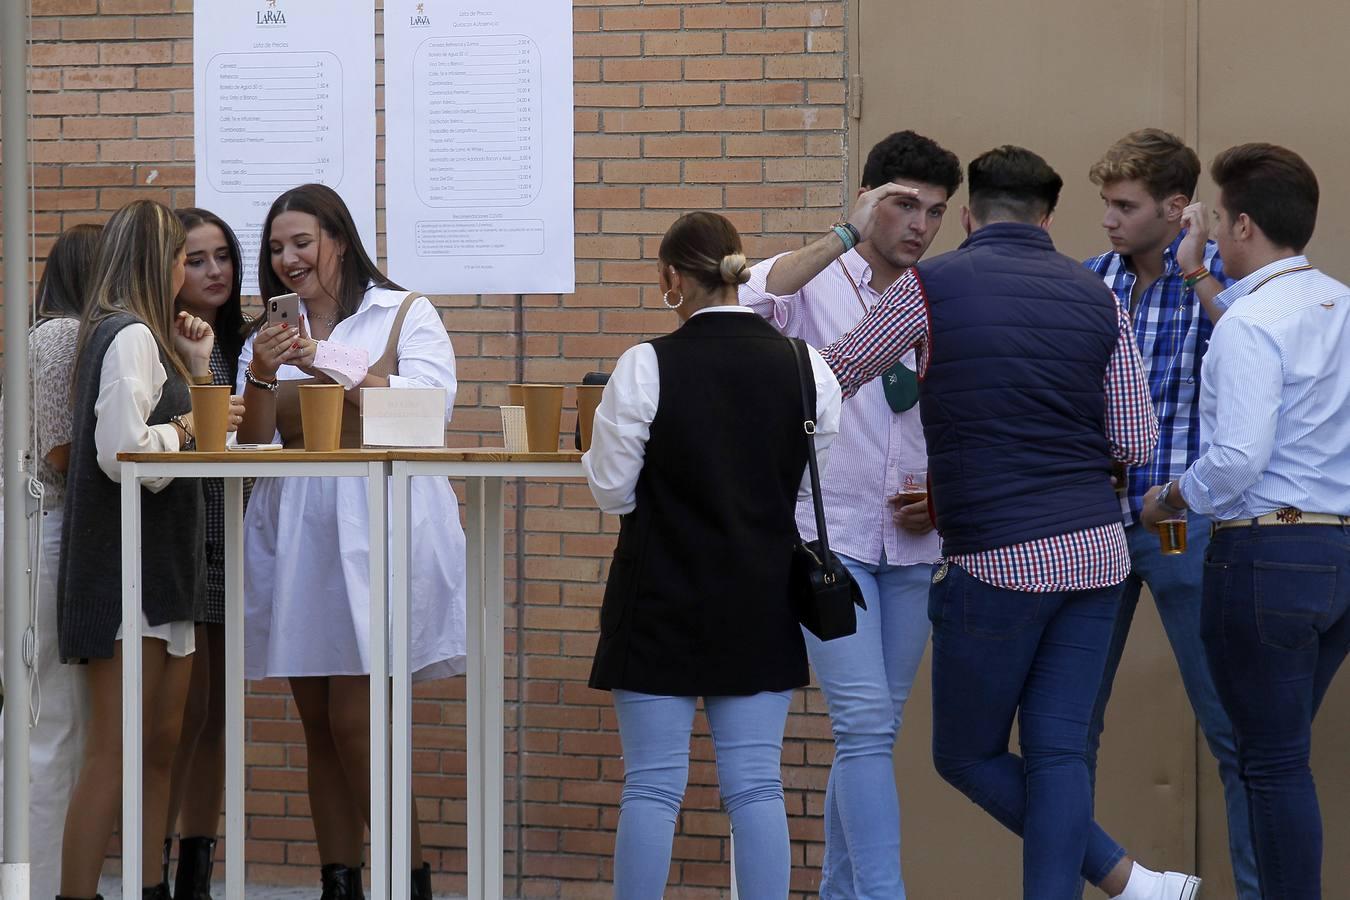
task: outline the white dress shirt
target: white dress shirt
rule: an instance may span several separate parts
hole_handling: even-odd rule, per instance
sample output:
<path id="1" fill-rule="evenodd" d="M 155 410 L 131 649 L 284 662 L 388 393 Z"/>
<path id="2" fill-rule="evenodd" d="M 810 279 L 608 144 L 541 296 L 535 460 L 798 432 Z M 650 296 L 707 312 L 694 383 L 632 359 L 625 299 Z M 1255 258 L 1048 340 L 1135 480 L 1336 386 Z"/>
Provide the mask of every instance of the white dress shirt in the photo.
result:
<path id="1" fill-rule="evenodd" d="M 1297 256 L 1276 261 L 1247 276 L 1219 295 L 1219 301 L 1234 301 L 1215 328 L 1204 362 L 1200 399 L 1201 454 L 1180 480 L 1181 492 L 1192 509 L 1223 521 L 1259 516 L 1287 506 L 1310 512 L 1350 515 L 1350 339 L 1350 288 L 1309 266 L 1305 257 Z"/>
<path id="2" fill-rule="evenodd" d="M 656 352 L 650 344 L 643 342 L 632 347 L 621 355 L 605 388 L 595 414 L 591 446 L 581 460 L 597 504 L 604 512 L 623 515 L 636 507 L 635 490 L 643 465 L 646 445 L 659 403 L 660 374 Z M 815 444 L 818 465 L 824 471 L 828 447 L 838 432 L 841 402 L 840 388 L 831 371 L 814 348 L 808 348 L 816 390 L 816 421 Z M 752 309 L 736 306 L 713 306 L 697 311 L 692 316 L 715 314 L 753 314 Z M 809 471 L 804 470 L 799 498 L 810 503 Z"/>
<path id="3" fill-rule="evenodd" d="M 927 454 L 918 405 L 896 414 L 887 403 L 881 378 L 864 385 L 843 407 L 840 434 L 831 450 L 835 463 L 822 481 L 831 549 L 871 566 L 884 558 L 890 566 L 934 563 L 940 557 L 940 539 L 935 529 L 918 535 L 896 525 L 889 498 L 901 492 L 905 474 L 927 474 Z M 881 297 L 871 286 L 872 268 L 854 248 L 829 265 L 798 292 L 779 296 L 767 292 L 768 274 L 781 255 L 753 265 L 750 280 L 740 288 L 740 302 L 760 314 L 784 334 L 802 339 L 815 348 L 826 346 L 849 331 Z M 803 502 L 797 509 L 798 528 L 805 538 L 815 537 L 815 518 L 811 502 Z M 914 371 L 916 363 L 913 349 L 902 355 L 900 362 Z"/>
<path id="4" fill-rule="evenodd" d="M 147 420 L 159 401 L 167 375 L 160 358 L 160 347 L 146 324 L 137 322 L 121 329 L 113 339 L 103 358 L 98 394 L 95 404 L 95 446 L 97 463 L 106 476 L 116 483 L 120 483 L 120 463 L 117 458 L 119 452 L 171 452 L 181 449 L 177 428 L 173 424 L 148 425 Z M 171 476 L 143 480 L 142 484 L 152 492 L 159 492 L 173 480 Z"/>

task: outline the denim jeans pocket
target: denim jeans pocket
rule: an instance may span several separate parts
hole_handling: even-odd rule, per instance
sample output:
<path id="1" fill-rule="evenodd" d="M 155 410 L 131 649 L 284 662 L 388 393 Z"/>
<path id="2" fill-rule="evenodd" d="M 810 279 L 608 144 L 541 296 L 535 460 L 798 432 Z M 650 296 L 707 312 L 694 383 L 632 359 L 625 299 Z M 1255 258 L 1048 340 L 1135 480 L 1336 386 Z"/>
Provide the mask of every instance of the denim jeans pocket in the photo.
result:
<path id="1" fill-rule="evenodd" d="M 1014 637 L 1035 620 L 1039 613 L 1043 598 L 1050 595 L 1001 589 L 983 584 L 972 578 L 966 581 L 962 588 L 960 597 L 964 631 L 968 636 L 998 639 L 1008 639 Z"/>
<path id="2" fill-rule="evenodd" d="M 1290 650 L 1306 650 L 1315 644 L 1336 597 L 1337 566 L 1255 561 L 1253 565 L 1253 590 L 1257 627 L 1261 643 L 1272 648 Z"/>

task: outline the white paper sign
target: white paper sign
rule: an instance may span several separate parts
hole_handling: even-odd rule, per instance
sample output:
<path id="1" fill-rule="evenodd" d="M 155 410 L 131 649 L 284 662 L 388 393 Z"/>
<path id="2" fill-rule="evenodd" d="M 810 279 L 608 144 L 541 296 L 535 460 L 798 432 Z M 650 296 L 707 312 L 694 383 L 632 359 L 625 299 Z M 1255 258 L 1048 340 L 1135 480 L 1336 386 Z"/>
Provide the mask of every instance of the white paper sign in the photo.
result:
<path id="1" fill-rule="evenodd" d="M 373 0 L 215 0 L 194 4 L 194 124 L 196 167 L 196 205 L 215 213 L 232 226 L 243 246 L 243 293 L 258 293 L 257 269 L 261 227 L 272 202 L 286 189 L 314 181 L 335 188 L 348 205 L 368 253 L 375 252 L 375 49 Z"/>
<path id="2" fill-rule="evenodd" d="M 446 421 L 446 392 L 444 388 L 362 388 L 362 444 L 368 447 L 443 447 Z"/>
<path id="3" fill-rule="evenodd" d="M 387 206 L 388 270 L 393 280 L 429 293 L 566 293 L 575 290 L 573 183 L 572 1 L 566 0 L 386 0 L 385 9 Z"/>

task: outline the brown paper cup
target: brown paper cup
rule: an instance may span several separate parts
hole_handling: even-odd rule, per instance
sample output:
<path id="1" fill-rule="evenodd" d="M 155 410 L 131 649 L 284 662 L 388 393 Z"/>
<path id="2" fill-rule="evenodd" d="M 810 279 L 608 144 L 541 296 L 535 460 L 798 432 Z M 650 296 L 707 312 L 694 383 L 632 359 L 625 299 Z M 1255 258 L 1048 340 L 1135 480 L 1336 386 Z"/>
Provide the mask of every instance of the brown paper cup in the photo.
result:
<path id="1" fill-rule="evenodd" d="M 228 385 L 191 385 L 190 390 L 196 445 L 197 450 L 211 452 L 220 452 L 225 450 L 231 390 Z"/>
<path id="2" fill-rule="evenodd" d="M 336 451 L 340 445 L 342 418 L 342 408 L 345 392 L 341 385 L 332 384 L 299 385 L 302 426 L 305 449 L 309 451 Z"/>
<path id="3" fill-rule="evenodd" d="M 524 384 L 516 383 L 508 384 L 508 405 L 524 407 Z"/>
<path id="4" fill-rule="evenodd" d="M 511 385 L 512 388 L 519 387 L 525 412 L 530 452 L 558 452 L 559 440 L 564 389 L 562 385 L 536 384 Z"/>
<path id="5" fill-rule="evenodd" d="M 577 393 L 577 412 L 581 443 L 580 449 L 584 452 L 590 450 L 595 412 L 603 393 L 604 385 L 578 385 L 576 389 Z"/>

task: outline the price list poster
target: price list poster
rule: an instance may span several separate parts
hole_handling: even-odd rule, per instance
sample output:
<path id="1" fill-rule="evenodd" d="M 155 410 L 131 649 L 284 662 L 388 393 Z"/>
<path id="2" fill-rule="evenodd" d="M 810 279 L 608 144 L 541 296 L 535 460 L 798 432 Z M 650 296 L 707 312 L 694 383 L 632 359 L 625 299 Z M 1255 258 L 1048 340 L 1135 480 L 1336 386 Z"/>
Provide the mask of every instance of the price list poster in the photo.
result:
<path id="1" fill-rule="evenodd" d="M 284 190 L 313 181 L 333 187 L 346 201 L 365 246 L 372 252 L 376 246 L 375 181 L 375 67 L 374 0 L 244 0 L 240 2 L 198 2 L 194 8 L 195 187 L 197 205 L 216 213 L 233 227 L 243 247 L 243 292 L 256 294 L 261 228 L 272 203 Z"/>
<path id="2" fill-rule="evenodd" d="M 393 279 L 431 293 L 567 293 L 574 292 L 572 0 L 386 0 L 384 14 L 388 270 Z"/>

